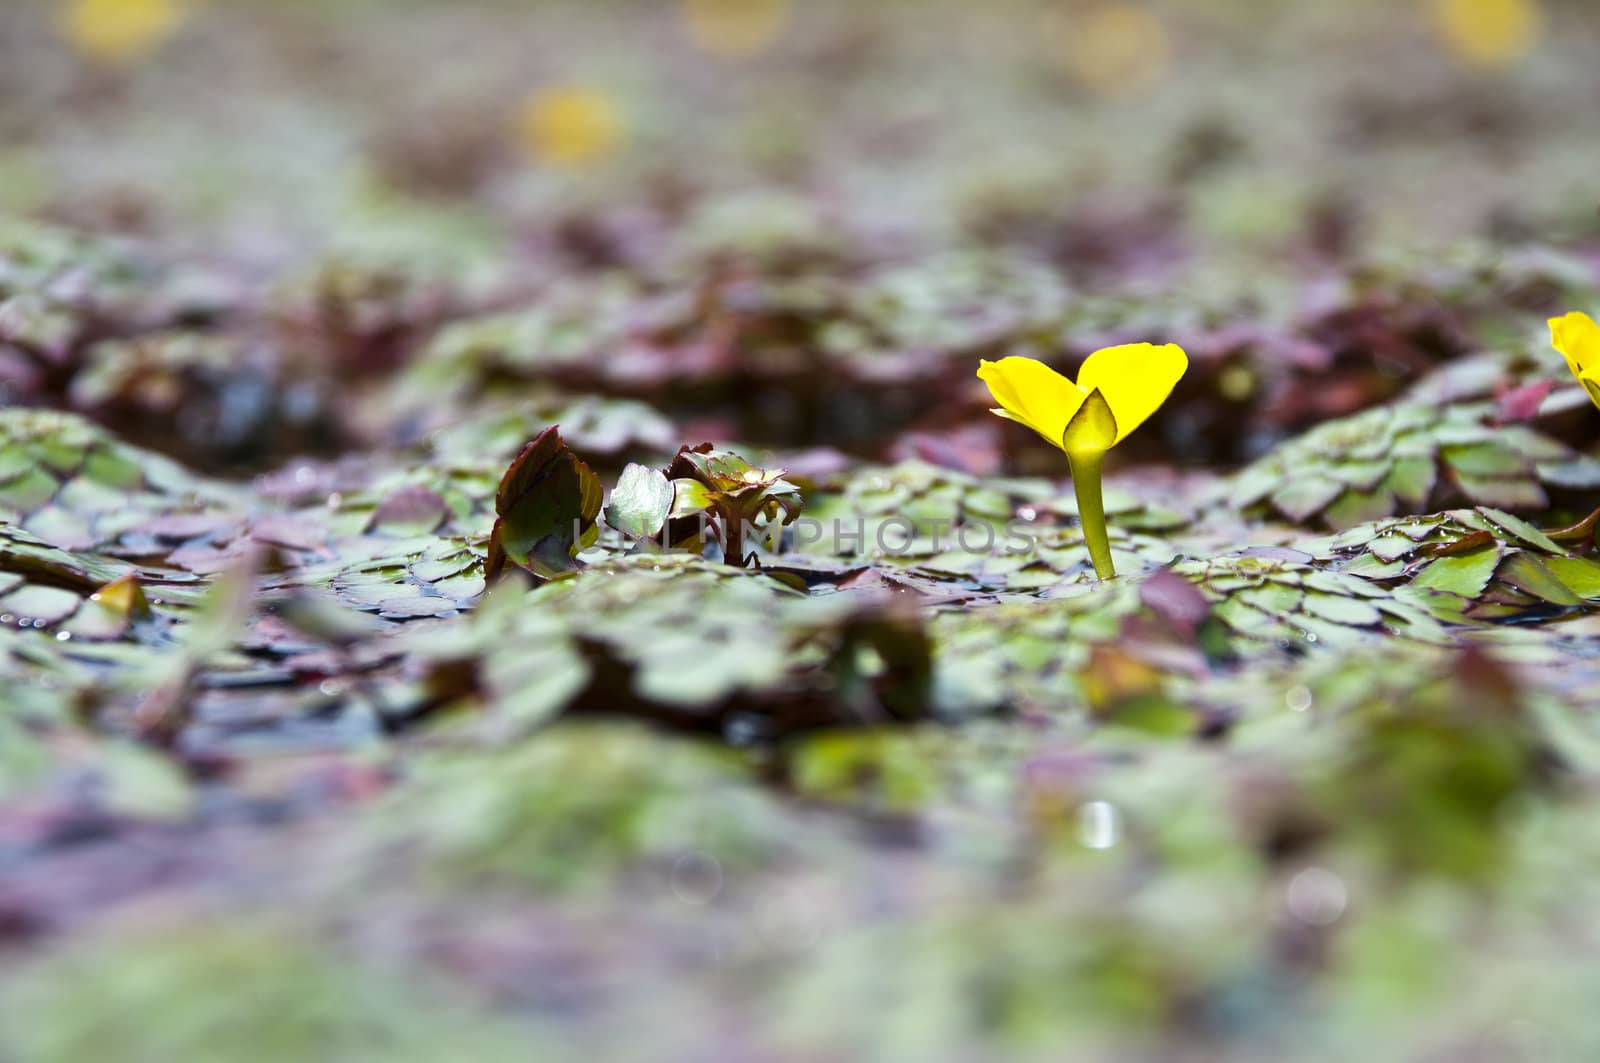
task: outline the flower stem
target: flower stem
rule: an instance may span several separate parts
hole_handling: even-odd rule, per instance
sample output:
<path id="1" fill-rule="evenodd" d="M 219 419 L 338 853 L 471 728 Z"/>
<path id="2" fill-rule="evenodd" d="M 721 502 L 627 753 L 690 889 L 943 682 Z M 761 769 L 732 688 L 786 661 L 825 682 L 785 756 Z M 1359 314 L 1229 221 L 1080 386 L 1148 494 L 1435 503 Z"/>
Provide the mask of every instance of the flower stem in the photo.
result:
<path id="1" fill-rule="evenodd" d="M 1086 543 L 1097 577 L 1103 580 L 1113 578 L 1115 574 L 1104 513 L 1102 493 L 1102 471 L 1104 451 L 1084 450 L 1067 454 L 1078 506 L 1080 519 Z"/>

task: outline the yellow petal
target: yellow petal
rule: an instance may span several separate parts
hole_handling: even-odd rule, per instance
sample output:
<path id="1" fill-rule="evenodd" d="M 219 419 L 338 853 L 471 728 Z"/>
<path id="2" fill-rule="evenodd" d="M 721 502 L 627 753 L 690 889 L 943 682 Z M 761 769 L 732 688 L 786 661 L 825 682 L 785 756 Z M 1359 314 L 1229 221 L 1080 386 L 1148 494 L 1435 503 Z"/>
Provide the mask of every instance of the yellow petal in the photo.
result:
<path id="1" fill-rule="evenodd" d="M 1115 442 L 1119 443 L 1148 418 L 1163 404 L 1187 369 L 1188 359 L 1182 348 L 1173 344 L 1157 346 L 1146 342 L 1102 349 L 1091 354 L 1084 362 L 1078 374 L 1078 384 L 1085 390 L 1098 389 L 1104 396 L 1116 421 L 1117 433 Z"/>
<path id="2" fill-rule="evenodd" d="M 1070 380 L 1043 363 L 1030 358 L 1013 356 L 995 362 L 981 361 L 977 376 L 987 384 L 992 395 L 1002 408 L 994 412 L 1030 427 L 1059 448 L 1068 422 L 1083 403 L 1086 393 Z"/>
<path id="3" fill-rule="evenodd" d="M 1554 318 L 1549 321 L 1553 346 L 1564 355 L 1574 375 L 1581 378 L 1583 371 L 1600 371 L 1600 326 L 1586 314 L 1581 312 L 1572 312 L 1560 318 Z"/>

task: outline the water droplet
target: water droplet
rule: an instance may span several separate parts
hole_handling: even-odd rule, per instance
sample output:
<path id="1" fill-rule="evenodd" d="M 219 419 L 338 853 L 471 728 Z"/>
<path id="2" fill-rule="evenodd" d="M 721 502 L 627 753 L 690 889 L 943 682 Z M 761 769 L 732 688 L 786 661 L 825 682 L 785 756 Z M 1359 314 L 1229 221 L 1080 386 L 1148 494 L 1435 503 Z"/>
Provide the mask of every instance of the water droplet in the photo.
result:
<path id="1" fill-rule="evenodd" d="M 71 631 L 60 631 L 55 636 L 58 641 L 65 642 L 70 641 L 72 637 Z"/>
<path id="2" fill-rule="evenodd" d="M 1318 867 L 1309 867 L 1296 874 L 1287 888 L 1285 902 L 1289 913 L 1297 920 L 1309 926 L 1323 927 L 1330 926 L 1342 916 L 1348 904 L 1348 891 L 1342 880 L 1332 872 Z"/>
<path id="3" fill-rule="evenodd" d="M 1079 808 L 1079 831 L 1082 844 L 1088 848 L 1098 850 L 1109 849 L 1116 844 L 1120 831 L 1120 815 L 1116 807 L 1109 802 L 1095 800 L 1086 803 Z"/>
<path id="4" fill-rule="evenodd" d="M 1288 689 L 1284 694 L 1285 703 L 1290 710 L 1297 712 L 1305 712 L 1311 708 L 1314 700 L 1313 695 L 1309 688 L 1303 685 L 1296 685 Z"/>
<path id="5" fill-rule="evenodd" d="M 1305 636 L 1306 642 L 1314 643 L 1318 641 L 1318 636 L 1314 633 L 1308 632 Z"/>
<path id="6" fill-rule="evenodd" d="M 720 894 L 723 884 L 723 871 L 720 863 L 714 856 L 698 851 L 691 851 L 679 856 L 672 869 L 670 883 L 674 895 L 685 904 L 699 907 L 710 903 Z"/>

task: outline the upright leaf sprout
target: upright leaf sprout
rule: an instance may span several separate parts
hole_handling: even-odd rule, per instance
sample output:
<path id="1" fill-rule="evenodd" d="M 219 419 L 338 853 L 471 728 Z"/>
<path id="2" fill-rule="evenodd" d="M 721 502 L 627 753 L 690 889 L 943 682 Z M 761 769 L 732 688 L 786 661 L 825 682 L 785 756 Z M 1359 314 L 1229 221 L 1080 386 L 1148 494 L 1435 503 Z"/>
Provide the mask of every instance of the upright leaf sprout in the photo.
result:
<path id="1" fill-rule="evenodd" d="M 1127 437 L 1162 405 L 1187 369 L 1188 357 L 1179 346 L 1143 343 L 1106 348 L 1093 353 L 1082 363 L 1076 383 L 1035 359 L 1009 356 L 996 362 L 982 361 L 978 373 L 1000 406 L 991 412 L 1033 429 L 1067 455 L 1088 550 L 1098 577 L 1107 580 L 1115 575 L 1104 514 L 1101 482 L 1104 453 Z"/>

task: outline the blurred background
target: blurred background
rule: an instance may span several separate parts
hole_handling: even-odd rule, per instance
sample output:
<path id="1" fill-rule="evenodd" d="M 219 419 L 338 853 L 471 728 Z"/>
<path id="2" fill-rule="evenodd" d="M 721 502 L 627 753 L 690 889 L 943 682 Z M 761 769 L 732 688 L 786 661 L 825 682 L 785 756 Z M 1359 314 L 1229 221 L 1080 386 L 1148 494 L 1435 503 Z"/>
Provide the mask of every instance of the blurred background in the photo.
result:
<path id="1" fill-rule="evenodd" d="M 1291 432 L 1394 395 L 1427 368 L 1485 343 L 1472 312 L 1511 304 L 1538 317 L 1591 279 L 1600 255 L 1599 10 L 1584 0 L 1354 0 L 1336 5 L 1245 0 L 879 0 L 692 0 L 555 2 L 376 0 L 11 0 L 0 13 L 0 214 L 9 219 L 12 287 L 40 286 L 71 320 L 36 323 L 13 304 L 8 336 L 32 330 L 44 373 L 0 349 L 0 401 L 74 407 L 202 468 L 266 469 L 290 455 L 409 440 L 450 418 L 424 409 L 440 395 L 551 382 L 654 402 L 697 437 L 788 447 L 831 445 L 865 456 L 904 455 L 894 433 L 971 425 L 964 444 L 915 451 L 975 472 L 999 468 L 1000 437 L 969 374 L 974 359 L 1022 352 L 1070 364 L 1100 343 L 1180 338 L 1202 366 L 1160 423 L 1118 460 L 1248 461 Z M 85 311 L 84 257 L 15 227 L 39 222 L 94 235 L 104 256 L 96 280 L 124 279 L 128 305 Z M 1013 468 L 1053 470 L 1045 450 L 1007 442 Z M 98 341 L 166 331 L 133 351 Z M 476 332 L 439 326 L 506 311 Z M 180 434 L 139 432 L 152 418 L 180 423 Z M 123 261 L 129 246 L 162 280 Z"/>
<path id="2" fill-rule="evenodd" d="M 1597 421 L 1548 343 L 1547 315 L 1595 304 L 1600 279 L 1600 3 L 1563 0 L 0 0 L 0 405 L 66 409 L 86 420 L 18 416 L 0 453 L 0 499 L 40 543 L 18 563 L 60 581 L 40 552 L 117 549 L 199 586 L 263 525 L 318 579 L 399 624 L 439 614 L 445 643 L 474 619 L 478 556 L 505 465 L 551 424 L 605 477 L 707 438 L 793 475 L 812 501 L 1013 509 L 998 473 L 1036 473 L 1065 489 L 1060 452 L 989 415 L 976 359 L 1030 353 L 1065 368 L 1109 342 L 1181 340 L 1192 367 L 1169 403 L 1110 460 L 1127 498 L 1114 523 L 1177 536 L 1186 507 L 1223 472 L 1325 423 L 1430 387 L 1405 408 L 1448 446 L 1453 399 L 1484 400 L 1470 439 L 1534 417 L 1557 377 L 1576 401 L 1545 412 L 1556 458 L 1595 453 Z M 1596 743 L 1567 705 L 1593 696 L 1594 635 L 1569 618 L 1559 653 L 1507 620 L 1505 652 L 1567 686 L 1523 713 L 1497 665 L 1359 645 L 1225 674 L 1199 662 L 1216 715 L 1150 735 L 1103 725 L 1076 688 L 1086 636 L 1121 668 L 1122 622 L 1027 600 L 1016 613 L 927 606 L 943 659 L 979 666 L 946 693 L 975 714 L 961 725 L 826 731 L 774 752 L 570 721 L 475 748 L 429 718 L 400 739 L 342 683 L 360 655 L 328 655 L 272 616 L 195 718 L 184 760 L 83 727 L 117 666 L 143 664 L 153 646 L 112 642 L 94 669 L 55 666 L 85 646 L 45 630 L 7 665 L 44 708 L 0 719 L 0 948 L 29 962 L 0 980 L 0 1060 L 323 1059 L 624 1059 L 1064 1059 L 1337 1059 L 1600 1059 L 1593 949 Z M 679 600 L 701 669 L 813 660 L 753 622 L 723 621 L 690 584 Z M 471 628 L 509 687 L 560 686 L 533 610 Z M 1233 506 L 1211 501 L 1228 528 L 1181 541 L 1194 558 L 1253 542 Z M 657 628 L 618 609 L 595 620 L 650 643 Z M 1531 463 L 1512 453 L 1509 474 L 1544 503 Z M 1140 695 L 1156 674 L 1142 664 L 1112 677 Z"/>
<path id="3" fill-rule="evenodd" d="M 377 0 L 10 0 L 0 12 L 0 209 L 176 241 L 243 266 L 271 270 L 330 249 L 410 253 L 474 263 L 551 239 L 590 257 L 639 255 L 688 226 L 710 239 L 718 225 L 763 225 L 773 239 L 868 234 L 885 253 L 981 235 L 1044 243 L 1081 266 L 1214 275 L 1218 256 L 1510 232 L 1573 236 L 1596 230 L 1600 12 L 1584 0 L 1351 0 L 1337 4 L 1256 0 L 915 0 L 684 0 L 557 2 Z"/>

